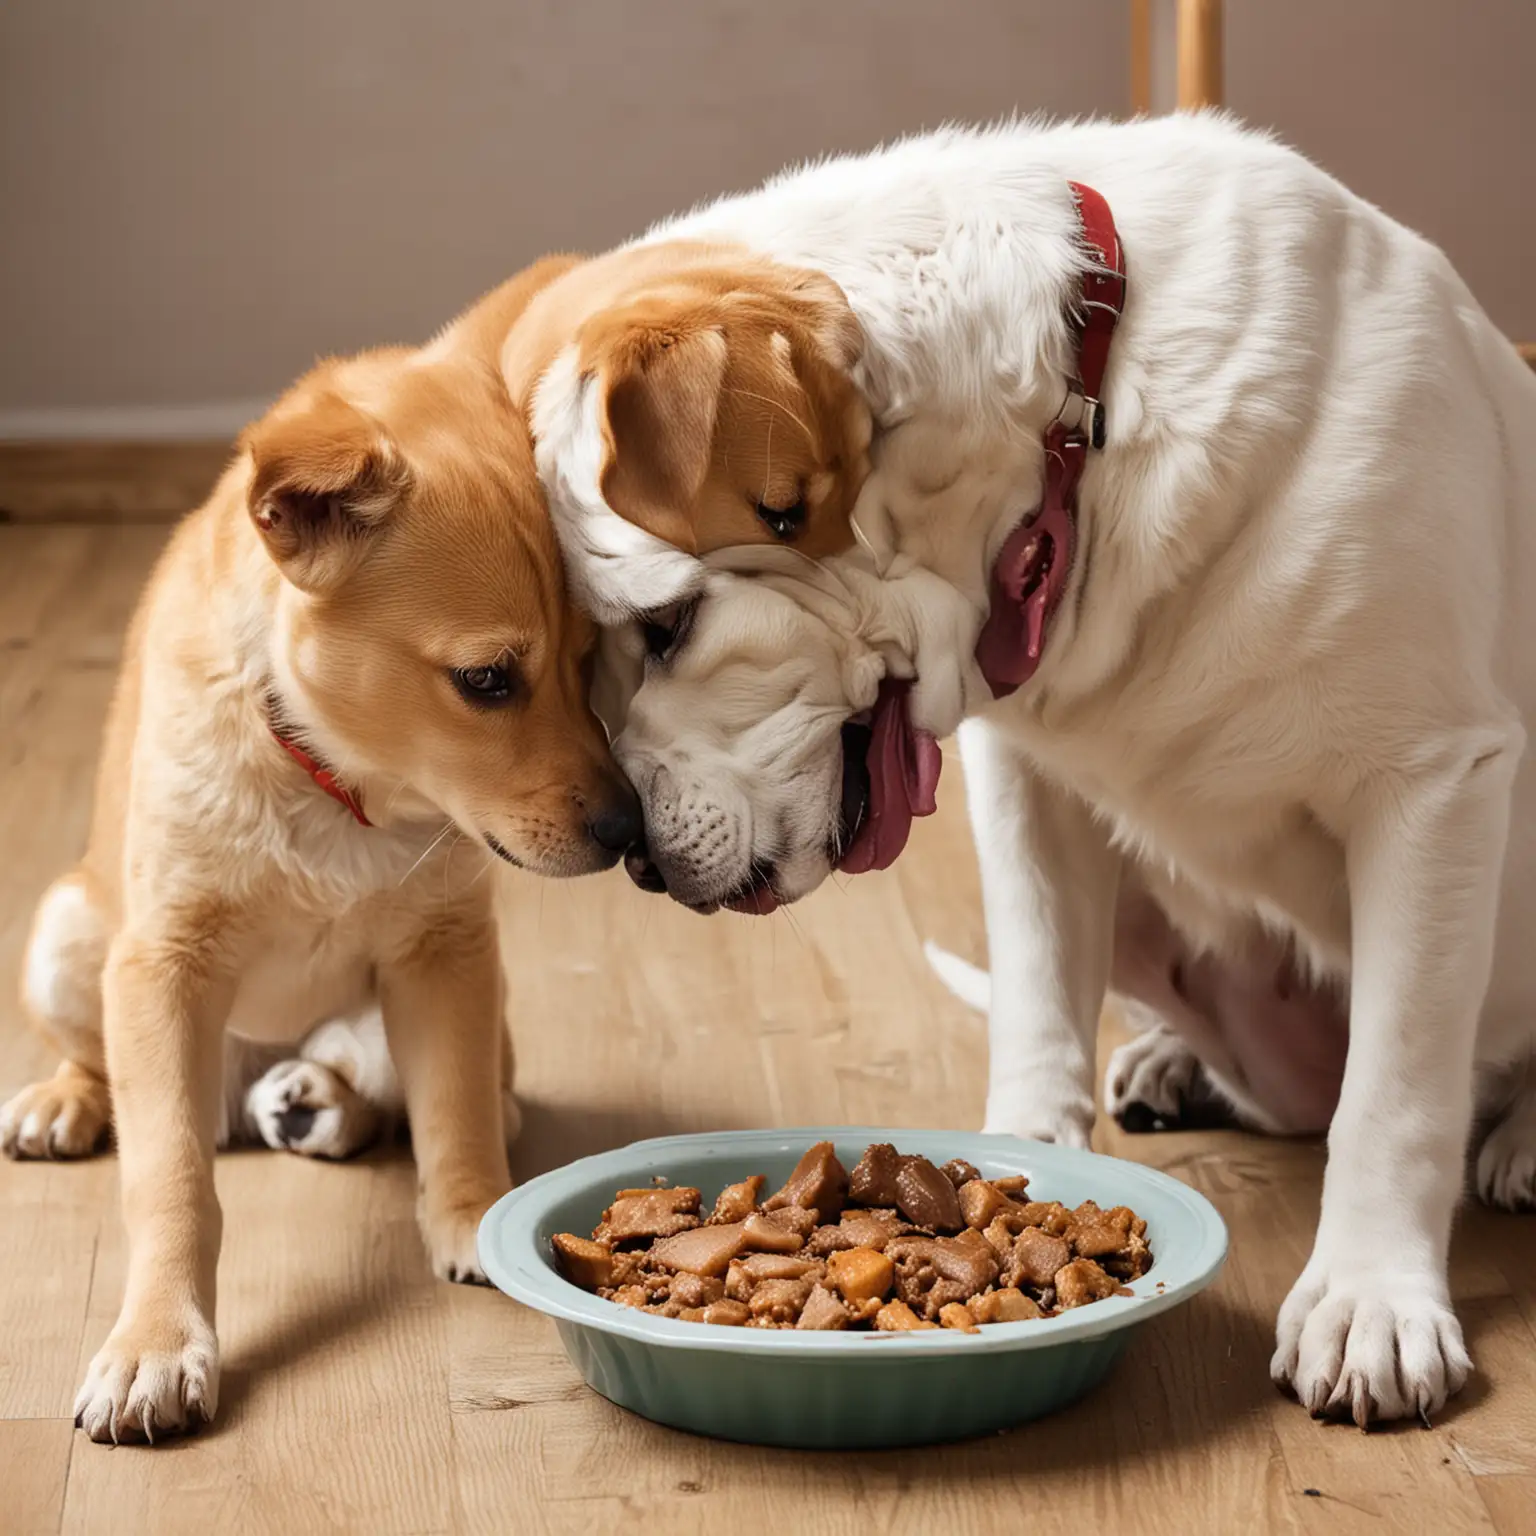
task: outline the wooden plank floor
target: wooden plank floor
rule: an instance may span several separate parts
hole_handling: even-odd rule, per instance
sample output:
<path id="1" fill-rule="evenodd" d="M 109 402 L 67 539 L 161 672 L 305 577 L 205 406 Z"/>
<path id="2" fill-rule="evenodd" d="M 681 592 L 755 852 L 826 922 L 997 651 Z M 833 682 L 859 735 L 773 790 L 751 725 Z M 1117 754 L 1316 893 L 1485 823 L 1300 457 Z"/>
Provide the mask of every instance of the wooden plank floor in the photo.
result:
<path id="1" fill-rule="evenodd" d="M 1141 1335 L 1106 1388 L 1058 1419 L 990 1440 L 918 1453 L 810 1456 L 713 1443 L 647 1425 L 584 1390 L 564 1358 L 552 1326 L 495 1293 L 434 1283 L 414 1235 L 412 1168 L 399 1150 L 336 1167 L 261 1151 L 226 1156 L 217 1174 L 226 1216 L 219 1319 L 225 1362 L 222 1414 L 212 1433 L 155 1451 L 97 1448 L 73 1434 L 68 1411 L 81 1370 L 115 1315 L 124 1268 L 114 1162 L 0 1166 L 0 1530 L 19 1532 L 547 1531 L 756 1529 L 769 1511 L 778 1530 L 834 1532 L 1168 1531 L 1536 1531 L 1536 1221 L 1468 1210 L 1456 1240 L 1454 1284 L 1480 1374 L 1438 1426 L 1370 1434 L 1314 1423 L 1271 1389 L 1266 1372 L 1273 1315 L 1307 1251 L 1322 1166 L 1320 1147 L 1215 1133 L 1133 1138 L 1101 1126 L 1100 1147 L 1165 1167 L 1212 1196 L 1232 1227 L 1232 1261 L 1213 1290 Z M 527 1130 L 516 1160 L 521 1176 L 642 1135 L 709 1128 L 836 1121 L 975 1127 L 983 1103 L 984 1032 L 927 974 L 918 949 L 924 935 L 977 955 L 982 935 L 958 769 L 949 765 L 939 815 L 920 826 L 898 871 L 833 888 L 773 919 L 697 918 L 612 876 L 567 884 L 508 879 L 505 923 Z M 17 1086 L 53 1064 L 24 1031 L 13 999 L 21 946 L 35 896 L 82 847 L 98 732 L 126 615 L 164 531 L 148 527 L 0 527 L 0 1087 Z"/>

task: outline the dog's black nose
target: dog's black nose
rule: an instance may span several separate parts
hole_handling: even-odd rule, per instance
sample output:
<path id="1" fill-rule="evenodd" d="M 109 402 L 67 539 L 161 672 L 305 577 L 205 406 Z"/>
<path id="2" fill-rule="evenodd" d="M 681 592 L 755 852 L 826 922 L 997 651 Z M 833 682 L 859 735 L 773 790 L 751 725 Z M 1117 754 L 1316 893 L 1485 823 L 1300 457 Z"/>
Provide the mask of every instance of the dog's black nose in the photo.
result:
<path id="1" fill-rule="evenodd" d="M 601 848 L 615 854 L 621 854 L 642 840 L 644 833 L 643 815 L 639 799 L 632 789 L 627 786 L 622 791 L 589 820 L 590 835 Z"/>
<path id="2" fill-rule="evenodd" d="M 625 858 L 625 868 L 631 879 L 640 889 L 654 893 L 666 893 L 666 883 L 661 871 L 651 859 L 643 842 L 637 842 L 627 852 Z"/>

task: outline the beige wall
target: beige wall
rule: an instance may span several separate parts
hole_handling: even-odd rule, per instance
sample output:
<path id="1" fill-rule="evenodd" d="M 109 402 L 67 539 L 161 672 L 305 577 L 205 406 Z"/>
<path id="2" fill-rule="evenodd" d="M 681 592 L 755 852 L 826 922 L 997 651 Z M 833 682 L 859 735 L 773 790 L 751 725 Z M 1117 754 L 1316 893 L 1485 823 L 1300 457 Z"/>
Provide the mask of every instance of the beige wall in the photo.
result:
<path id="1" fill-rule="evenodd" d="M 1536 0 L 1227 0 L 1227 95 L 1230 106 L 1252 122 L 1273 127 L 1361 194 L 1442 245 L 1494 320 L 1517 340 L 1536 341 Z"/>
<path id="2" fill-rule="evenodd" d="M 651 0 L 0 0 L 0 422 L 68 430 L 70 422 L 110 426 L 113 417 L 56 408 L 172 407 L 133 425 L 197 421 L 184 407 L 228 415 L 279 387 L 322 351 L 421 337 L 520 264 L 553 247 L 600 248 L 693 201 L 758 179 L 789 160 L 957 118 L 984 119 L 1022 106 L 1059 113 L 1123 111 L 1129 62 L 1120 0 Z"/>
<path id="3" fill-rule="evenodd" d="M 1018 107 L 1060 114 L 1123 111 L 1129 102 L 1126 0 L 383 0 L 0 0 L 0 436 L 226 432 L 320 352 L 423 336 L 484 288 L 549 247 L 600 247 L 697 198 L 750 182 L 788 160 L 955 118 L 981 120 Z M 1229 0 L 1228 85 L 1233 106 L 1280 131 L 1384 206 L 1446 243 L 1500 323 L 1536 340 L 1531 153 L 1536 141 L 1536 0 Z"/>

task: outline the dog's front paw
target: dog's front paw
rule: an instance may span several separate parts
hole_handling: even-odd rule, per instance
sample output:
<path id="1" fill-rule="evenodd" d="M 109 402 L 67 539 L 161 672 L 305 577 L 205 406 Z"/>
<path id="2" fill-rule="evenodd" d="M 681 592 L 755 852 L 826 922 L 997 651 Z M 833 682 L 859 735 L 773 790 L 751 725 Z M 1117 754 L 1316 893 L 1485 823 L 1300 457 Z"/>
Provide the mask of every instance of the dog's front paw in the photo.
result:
<path id="1" fill-rule="evenodd" d="M 1490 1206 L 1513 1211 L 1536 1210 L 1536 1134 L 1528 1116 L 1516 1114 L 1504 1119 L 1489 1132 L 1479 1152 L 1476 1167 L 1476 1186 L 1480 1199 Z"/>
<path id="2" fill-rule="evenodd" d="M 1036 1080 L 1025 1093 L 995 1086 L 989 1094 L 983 1130 L 985 1134 L 999 1134 L 1079 1148 L 1089 1147 L 1095 1114 L 1092 1097 L 1073 1084 L 1061 1083 L 1052 1088 L 1042 1080 Z"/>
<path id="3" fill-rule="evenodd" d="M 297 1058 L 275 1064 L 248 1089 L 246 1111 L 260 1138 L 271 1148 L 329 1160 L 343 1160 L 369 1145 L 379 1131 L 379 1112 L 326 1065 Z"/>
<path id="4" fill-rule="evenodd" d="M 1112 1053 L 1106 1070 L 1103 1091 L 1106 1112 L 1127 1130 L 1172 1128 L 1180 1122 L 1185 1101 L 1199 1069 L 1199 1060 L 1184 1041 L 1168 1030 L 1153 1028 L 1133 1036 Z"/>
<path id="5" fill-rule="evenodd" d="M 437 1278 L 456 1283 L 485 1285 L 489 1283 L 479 1258 L 477 1238 L 481 1219 L 493 1200 L 450 1209 L 431 1211 L 424 1205 L 420 1212 L 420 1224 L 433 1271 Z"/>
<path id="6" fill-rule="evenodd" d="M 110 1125 L 110 1098 L 106 1084 L 81 1072 L 63 1073 L 23 1089 L 0 1108 L 0 1150 L 15 1159 L 67 1159 L 87 1156 L 103 1143 Z"/>
<path id="7" fill-rule="evenodd" d="M 1418 1416 L 1426 1422 L 1465 1381 L 1471 1367 L 1458 1322 L 1441 1287 L 1422 1275 L 1378 1270 L 1325 1272 L 1308 1266 L 1281 1308 L 1271 1374 L 1277 1385 L 1288 1388 L 1315 1417 L 1352 1418 L 1362 1429 L 1372 1422 Z"/>
<path id="8" fill-rule="evenodd" d="M 96 1442 L 146 1441 L 192 1431 L 215 1418 L 219 1381 L 218 1343 L 212 1327 L 200 1317 L 185 1326 L 145 1327 L 119 1324 L 92 1361 L 75 1403 L 76 1424 Z"/>

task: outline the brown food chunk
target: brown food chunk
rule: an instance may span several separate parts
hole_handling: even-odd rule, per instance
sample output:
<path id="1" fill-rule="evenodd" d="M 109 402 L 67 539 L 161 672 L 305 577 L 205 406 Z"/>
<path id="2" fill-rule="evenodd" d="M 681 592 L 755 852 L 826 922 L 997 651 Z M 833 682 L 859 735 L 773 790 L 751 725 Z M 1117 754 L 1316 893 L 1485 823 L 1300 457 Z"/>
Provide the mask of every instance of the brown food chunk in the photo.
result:
<path id="1" fill-rule="evenodd" d="M 957 1231 L 965 1224 L 954 1186 L 941 1170 L 924 1157 L 910 1157 L 903 1160 L 896 1174 L 897 1207 L 906 1218 L 916 1225 L 945 1233 Z"/>
<path id="2" fill-rule="evenodd" d="M 671 1298 L 687 1308 L 703 1308 L 714 1302 L 724 1298 L 724 1280 L 684 1271 L 674 1276 L 670 1288 Z"/>
<path id="3" fill-rule="evenodd" d="M 984 1241 L 976 1244 L 945 1237 L 933 1238 L 910 1236 L 894 1240 L 885 1250 L 896 1266 L 896 1288 L 900 1298 L 929 1319 L 936 1317 L 943 1306 L 951 1302 L 963 1302 L 996 1281 L 999 1271 L 997 1257 Z"/>
<path id="4" fill-rule="evenodd" d="M 1123 1279 L 1135 1279 L 1146 1273 L 1151 1264 L 1151 1251 L 1143 1236 L 1133 1231 L 1126 1237 L 1126 1247 L 1117 1255 L 1102 1261 L 1102 1265 L 1111 1273 Z"/>
<path id="5" fill-rule="evenodd" d="M 910 1230 L 910 1225 L 902 1221 L 896 1211 L 880 1209 L 844 1209 L 840 1225 L 819 1227 L 811 1234 L 807 1245 L 810 1251 L 822 1255 L 854 1247 L 882 1249 L 891 1238 Z"/>
<path id="6" fill-rule="evenodd" d="M 988 1324 L 1038 1319 L 1045 1315 L 1039 1304 L 1016 1288 L 1006 1287 L 973 1296 L 967 1304 L 977 1322 L 981 1324 Z"/>
<path id="7" fill-rule="evenodd" d="M 871 1321 L 877 1314 L 884 1303 L 881 1297 L 873 1297 L 858 1301 L 852 1301 L 845 1297 L 844 1303 L 854 1323 L 863 1323 Z"/>
<path id="8" fill-rule="evenodd" d="M 747 1217 L 741 1225 L 742 1245 L 747 1250 L 785 1253 L 797 1251 L 803 1247 L 803 1234 L 794 1230 L 786 1223 L 759 1211 Z M 775 1214 L 782 1217 L 790 1213 L 782 1211 Z"/>
<path id="9" fill-rule="evenodd" d="M 722 1277 L 732 1260 L 742 1252 L 747 1242 L 743 1223 L 729 1225 L 699 1226 L 655 1242 L 650 1251 L 656 1262 L 670 1270 L 686 1270 L 698 1275 Z"/>
<path id="10" fill-rule="evenodd" d="M 698 1226 L 700 1191 L 695 1188 L 624 1190 L 618 1192 L 612 1206 L 604 1212 L 599 1230 L 610 1244 L 615 1244 L 641 1238 L 666 1237 Z"/>
<path id="11" fill-rule="evenodd" d="M 819 1260 L 799 1254 L 785 1254 L 769 1252 L 759 1252 L 745 1255 L 738 1263 L 754 1280 L 765 1279 L 798 1278 L 811 1274 L 819 1278 L 825 1267 Z"/>
<path id="12" fill-rule="evenodd" d="M 826 1266 L 828 1282 L 846 1299 L 853 1302 L 885 1297 L 894 1281 L 894 1264 L 886 1254 L 870 1248 L 858 1247 L 833 1254 Z"/>
<path id="13" fill-rule="evenodd" d="M 567 1233 L 558 1233 L 551 1239 L 558 1269 L 565 1279 L 587 1290 L 594 1291 L 613 1285 L 613 1255 L 611 1250 L 602 1244 Z"/>
<path id="14" fill-rule="evenodd" d="M 980 1171 L 964 1159 L 953 1159 L 943 1165 L 941 1170 L 958 1191 L 964 1184 L 982 1178 Z"/>
<path id="15" fill-rule="evenodd" d="M 1029 1181 L 1027 1177 L 1022 1175 L 1007 1175 L 995 1178 L 990 1181 L 997 1190 L 1009 1198 L 1017 1200 L 1027 1189 Z"/>
<path id="16" fill-rule="evenodd" d="M 824 1286 L 818 1285 L 812 1289 L 801 1311 L 796 1324 L 797 1329 L 829 1331 L 845 1329 L 851 1320 L 850 1313 L 840 1298 Z"/>
<path id="17" fill-rule="evenodd" d="M 1040 1228 L 1055 1236 L 1063 1236 L 1071 1225 L 1072 1215 L 1060 1202 L 1030 1202 L 1021 1206 L 1024 1224 Z"/>
<path id="18" fill-rule="evenodd" d="M 1091 1202 L 1086 1202 L 1074 1214 L 1065 1236 L 1078 1257 L 1098 1260 L 1105 1269 L 1123 1278 L 1136 1278 L 1150 1266 L 1150 1252 L 1145 1241 L 1145 1222 L 1127 1207 L 1119 1206 L 1103 1212 Z"/>
<path id="19" fill-rule="evenodd" d="M 940 1309 L 938 1320 L 942 1327 L 973 1333 L 979 1332 L 976 1320 L 966 1305 L 955 1302 L 947 1304 Z"/>
<path id="20" fill-rule="evenodd" d="M 804 1239 L 816 1228 L 818 1219 L 816 1211 L 794 1206 L 785 1206 L 771 1212 L 764 1212 L 759 1215 L 759 1219 L 787 1231 L 794 1233 Z"/>
<path id="21" fill-rule="evenodd" d="M 763 1209 L 768 1212 L 790 1207 L 817 1212 L 821 1223 L 835 1220 L 843 1207 L 849 1188 L 849 1174 L 835 1155 L 833 1143 L 825 1141 L 812 1146 L 801 1159 L 782 1188 L 764 1202 Z"/>
<path id="22" fill-rule="evenodd" d="M 1115 1294 L 1119 1287 L 1116 1281 L 1092 1260 L 1079 1258 L 1062 1267 L 1055 1276 L 1055 1286 L 1058 1305 L 1062 1311 L 1101 1300 Z"/>
<path id="23" fill-rule="evenodd" d="M 875 1330 L 883 1332 L 907 1331 L 934 1328 L 935 1324 L 922 1320 L 904 1301 L 896 1300 L 882 1305 L 875 1315 L 874 1322 Z"/>
<path id="24" fill-rule="evenodd" d="M 649 1297 L 644 1287 L 638 1284 L 627 1284 L 609 1292 L 606 1298 L 622 1306 L 643 1307 L 647 1304 Z"/>
<path id="25" fill-rule="evenodd" d="M 791 1324 L 796 1322 L 813 1289 L 811 1282 L 804 1279 L 790 1280 L 764 1280 L 755 1285 L 748 1306 L 752 1319 L 764 1323 Z"/>
<path id="26" fill-rule="evenodd" d="M 707 1324 L 730 1326 L 743 1326 L 749 1321 L 751 1314 L 749 1308 L 740 1301 L 729 1299 L 721 1299 L 710 1304 L 703 1309 L 702 1321 Z"/>
<path id="27" fill-rule="evenodd" d="M 976 1178 L 964 1184 L 958 1189 L 958 1200 L 963 1220 L 968 1227 L 979 1230 L 985 1230 L 997 1216 L 1006 1212 L 1019 1212 L 1019 1207 L 990 1182 Z"/>
<path id="28" fill-rule="evenodd" d="M 1098 1259 L 1106 1255 L 1117 1254 L 1123 1249 L 1128 1239 L 1127 1235 L 1108 1225 L 1099 1223 L 1087 1224 L 1075 1222 L 1068 1228 L 1064 1238 L 1079 1257 Z"/>
<path id="29" fill-rule="evenodd" d="M 984 1234 L 985 1239 L 994 1250 L 1000 1261 L 1005 1262 L 1011 1254 L 1014 1240 L 1019 1233 L 1025 1229 L 1026 1225 L 1021 1210 L 1015 1210 L 999 1212 L 987 1227 Z"/>
<path id="30" fill-rule="evenodd" d="M 732 1224 L 741 1222 L 757 1208 L 760 1194 L 766 1179 L 763 1174 L 756 1174 L 743 1181 L 728 1186 L 721 1191 L 708 1220 L 709 1224 Z"/>
<path id="31" fill-rule="evenodd" d="M 1056 1274 L 1071 1258 L 1071 1251 L 1065 1240 L 1033 1227 L 1026 1227 L 1015 1238 L 1011 1252 L 1003 1264 L 1001 1274 L 1003 1285 L 1017 1287 L 1025 1284 L 1037 1287 L 1050 1284 Z"/>
<path id="32" fill-rule="evenodd" d="M 904 1159 L 891 1144 L 871 1144 L 850 1174 L 849 1197 L 865 1206 L 893 1207 L 898 1204 L 896 1178 Z"/>

